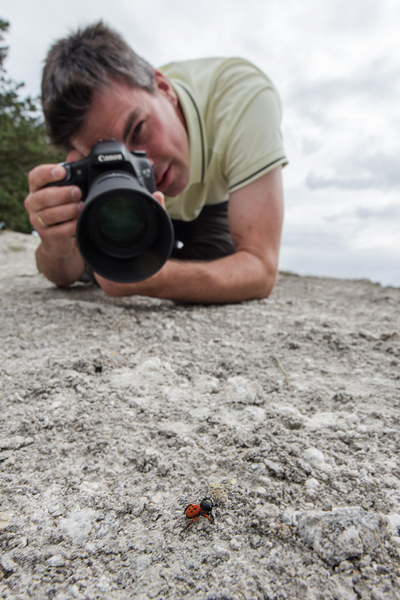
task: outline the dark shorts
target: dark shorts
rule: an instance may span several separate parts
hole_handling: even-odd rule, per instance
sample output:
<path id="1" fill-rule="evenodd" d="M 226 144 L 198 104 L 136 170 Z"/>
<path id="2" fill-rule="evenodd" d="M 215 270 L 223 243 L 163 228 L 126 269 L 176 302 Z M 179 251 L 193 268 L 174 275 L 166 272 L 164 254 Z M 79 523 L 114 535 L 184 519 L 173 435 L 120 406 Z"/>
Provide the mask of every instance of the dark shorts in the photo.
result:
<path id="1" fill-rule="evenodd" d="M 209 206 L 205 206 L 200 214 L 195 220 L 188 222 L 177 220 L 172 220 L 175 233 L 175 245 L 170 258 L 181 260 L 199 260 L 203 261 L 214 260 L 235 253 L 235 248 L 229 231 L 228 218 L 228 202 L 218 204 Z"/>

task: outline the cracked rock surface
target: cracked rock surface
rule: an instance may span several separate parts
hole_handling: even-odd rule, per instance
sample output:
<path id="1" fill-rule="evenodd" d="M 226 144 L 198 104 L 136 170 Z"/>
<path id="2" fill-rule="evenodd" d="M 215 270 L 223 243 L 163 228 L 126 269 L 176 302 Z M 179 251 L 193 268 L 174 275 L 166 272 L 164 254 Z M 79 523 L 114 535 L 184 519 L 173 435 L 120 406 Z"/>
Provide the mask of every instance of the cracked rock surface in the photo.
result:
<path id="1" fill-rule="evenodd" d="M 9 600 L 135 599 L 256 600 L 300 599 L 311 600 L 373 600 L 400 599 L 400 290 L 366 282 L 300 277 L 282 273 L 271 297 L 267 300 L 222 306 L 189 306 L 140 297 L 109 299 L 98 287 L 81 285 L 59 290 L 37 273 L 33 258 L 36 238 L 4 231 L 0 235 L 0 356 L 0 598 Z M 213 500 L 214 523 L 201 517 L 186 530 L 185 507 L 206 497 Z"/>

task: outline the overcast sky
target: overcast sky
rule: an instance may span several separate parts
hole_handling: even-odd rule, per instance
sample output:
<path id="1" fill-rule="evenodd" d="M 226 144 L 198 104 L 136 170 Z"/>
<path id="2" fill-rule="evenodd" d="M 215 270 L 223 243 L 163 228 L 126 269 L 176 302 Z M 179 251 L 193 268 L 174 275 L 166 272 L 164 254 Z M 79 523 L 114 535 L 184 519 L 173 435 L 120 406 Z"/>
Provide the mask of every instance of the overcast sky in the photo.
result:
<path id="1" fill-rule="evenodd" d="M 400 286 L 400 168 L 400 0 L 218 0 L 71 0 L 64 2 L 45 0 L 13 0 L 0 16 L 12 24 L 6 41 L 11 49 L 5 66 L 11 78 L 26 83 L 26 94 L 39 95 L 42 62 L 51 43 L 79 26 L 91 23 L 101 18 L 120 31 L 135 50 L 156 66 L 170 61 L 205 56 L 241 56 L 252 60 L 272 78 L 279 91 L 283 106 L 283 132 L 286 152 L 290 163 L 284 170 L 286 209 L 280 268 L 306 274 L 370 279 L 386 285 Z"/>

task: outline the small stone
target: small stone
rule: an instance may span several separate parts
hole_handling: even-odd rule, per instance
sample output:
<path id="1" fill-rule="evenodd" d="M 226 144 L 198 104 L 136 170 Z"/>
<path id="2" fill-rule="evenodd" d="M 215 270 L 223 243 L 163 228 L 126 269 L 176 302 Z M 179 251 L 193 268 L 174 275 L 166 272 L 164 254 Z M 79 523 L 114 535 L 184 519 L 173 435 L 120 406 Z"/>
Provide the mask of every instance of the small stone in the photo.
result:
<path id="1" fill-rule="evenodd" d="M 157 357 L 153 357 L 141 363 L 136 367 L 135 371 L 138 373 L 148 373 L 153 371 L 159 371 L 160 370 L 162 365 L 161 360 Z"/>
<path id="2" fill-rule="evenodd" d="M 6 512 L 0 512 L 0 530 L 7 528 L 8 526 L 11 522 L 12 521 L 12 517 L 10 513 Z"/>
<path id="3" fill-rule="evenodd" d="M 14 572 L 17 570 L 18 566 L 14 561 L 9 554 L 3 554 L 0 558 L 0 563 L 3 568 L 6 572 Z"/>
<path id="4" fill-rule="evenodd" d="M 83 599 L 83 596 L 80 594 L 78 586 L 75 583 L 68 588 L 69 593 L 77 600 L 79 600 Z"/>
<path id="5" fill-rule="evenodd" d="M 396 513 L 391 513 L 387 515 L 389 527 L 391 531 L 392 535 L 396 536 L 396 535 L 400 534 L 400 514 Z"/>
<path id="6" fill-rule="evenodd" d="M 213 377 L 200 376 L 195 382 L 195 388 L 201 393 L 211 393 L 215 394 L 219 392 L 220 382 L 217 378 Z"/>
<path id="7" fill-rule="evenodd" d="M 65 559 L 61 554 L 57 554 L 52 556 L 46 561 L 49 566 L 52 567 L 61 567 L 65 565 Z"/>
<path id="8" fill-rule="evenodd" d="M 137 558 L 135 562 L 136 564 L 136 568 L 140 571 L 144 570 L 150 567 L 151 563 L 151 561 L 150 557 L 146 555 L 142 555 Z"/>
<path id="9" fill-rule="evenodd" d="M 282 523 L 284 524 L 280 524 L 276 529 L 276 532 L 277 536 L 281 539 L 287 539 L 292 536 L 292 531 L 290 527 L 286 524 Z"/>
<path id="10" fill-rule="evenodd" d="M 64 509 L 62 505 L 57 504 L 48 508 L 48 512 L 54 517 L 60 516 L 64 513 Z"/>
<path id="11" fill-rule="evenodd" d="M 292 526 L 297 526 L 297 514 L 292 508 L 288 508 L 283 512 L 282 517 L 282 519 L 287 525 Z"/>
<path id="12" fill-rule="evenodd" d="M 356 479 L 360 476 L 359 472 L 356 470 L 346 470 L 342 472 L 342 477 L 355 480 Z"/>
<path id="13" fill-rule="evenodd" d="M 230 559 L 230 554 L 228 550 L 223 546 L 215 545 L 213 549 L 215 553 L 215 557 L 222 560 L 226 561 Z"/>
<path id="14" fill-rule="evenodd" d="M 322 452 L 316 448 L 308 448 L 303 454 L 303 458 L 312 466 L 317 467 L 317 468 L 326 462 L 325 461 L 324 456 Z"/>
<path id="15" fill-rule="evenodd" d="M 277 476 L 281 476 L 283 474 L 283 470 L 282 466 L 275 462 L 268 459 L 264 461 L 267 468 L 271 471 Z"/>
<path id="16" fill-rule="evenodd" d="M 67 535 L 74 540 L 74 543 L 82 543 L 86 540 L 92 527 L 92 522 L 96 514 L 94 510 L 90 508 L 86 508 L 72 512 L 65 518 L 61 519 L 58 524 L 58 527 Z"/>
<path id="17" fill-rule="evenodd" d="M 320 486 L 320 484 L 317 479 L 313 478 L 308 478 L 310 479 L 306 480 L 305 485 L 308 490 L 312 490 L 316 491 Z"/>
<path id="18" fill-rule="evenodd" d="M 232 403 L 253 404 L 261 404 L 264 400 L 264 395 L 262 390 L 258 383 L 252 382 L 241 376 L 228 378 L 225 388 L 226 390 L 227 401 Z"/>
<path id="19" fill-rule="evenodd" d="M 378 514 L 368 513 L 358 507 L 341 507 L 328 512 L 313 511 L 300 515 L 298 521 L 298 533 L 303 542 L 310 546 L 325 562 L 334 566 L 350 558 L 358 557 L 373 550 L 381 544 L 386 534 L 387 528 L 387 519 Z"/>
<path id="20" fill-rule="evenodd" d="M 232 550 L 237 551 L 239 551 L 241 547 L 241 544 L 237 538 L 232 538 L 229 543 L 230 546 Z"/>
<path id="21" fill-rule="evenodd" d="M 111 587 L 110 584 L 105 575 L 101 575 L 99 579 L 96 583 L 96 587 L 102 591 L 103 592 L 107 592 L 109 591 Z"/>
<path id="22" fill-rule="evenodd" d="M 263 519 L 270 517 L 270 518 L 277 517 L 280 513 L 279 509 L 276 505 L 268 503 L 265 503 L 257 508 L 255 512 L 255 514 L 258 518 Z"/>
<path id="23" fill-rule="evenodd" d="M 259 546 L 261 542 L 261 538 L 260 536 L 255 534 L 250 537 L 250 546 L 254 549 L 258 547 Z"/>

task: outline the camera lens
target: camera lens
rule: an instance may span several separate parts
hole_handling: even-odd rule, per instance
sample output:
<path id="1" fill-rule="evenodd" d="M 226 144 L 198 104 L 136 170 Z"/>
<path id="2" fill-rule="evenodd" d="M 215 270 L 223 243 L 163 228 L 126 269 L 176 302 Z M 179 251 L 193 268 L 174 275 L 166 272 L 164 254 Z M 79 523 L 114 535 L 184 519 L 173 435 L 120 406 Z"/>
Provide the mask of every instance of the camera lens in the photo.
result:
<path id="1" fill-rule="evenodd" d="M 147 217 L 141 205 L 135 198 L 130 198 L 121 196 L 117 196 L 109 199 L 101 205 L 97 215 L 98 228 L 100 233 L 108 243 L 120 247 L 127 247 L 136 244 L 142 240 L 146 234 L 147 230 Z"/>
<path id="2" fill-rule="evenodd" d="M 158 271 L 169 257 L 173 242 L 173 230 L 171 221 L 167 213 L 144 186 L 131 173 L 111 171 L 100 175 L 92 182 L 77 223 L 76 236 L 78 246 L 83 258 L 98 274 L 113 281 L 124 282 L 135 282 L 144 280 Z"/>

